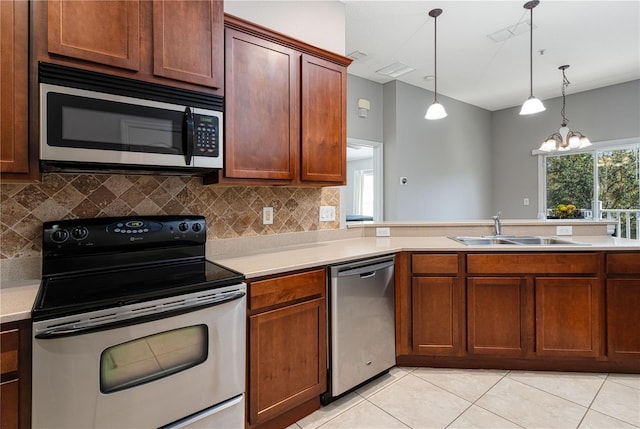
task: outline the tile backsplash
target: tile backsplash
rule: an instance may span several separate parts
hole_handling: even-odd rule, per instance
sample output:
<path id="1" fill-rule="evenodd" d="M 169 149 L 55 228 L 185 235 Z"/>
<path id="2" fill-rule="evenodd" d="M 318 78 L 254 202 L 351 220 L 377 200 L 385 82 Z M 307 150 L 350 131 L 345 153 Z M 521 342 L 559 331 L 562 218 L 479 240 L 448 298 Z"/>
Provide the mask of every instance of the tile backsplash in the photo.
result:
<path id="1" fill-rule="evenodd" d="M 193 177 L 133 175 L 65 174 L 52 173 L 44 175 L 40 184 L 0 184 L 0 259 L 40 256 L 42 221 L 81 218 L 134 215 L 192 214 L 206 216 L 209 239 L 223 239 L 339 228 L 340 189 L 336 188 L 292 187 L 203 186 L 201 177 Z M 319 222 L 319 209 L 321 205 L 336 206 L 336 222 Z M 262 225 L 262 209 L 267 206 L 274 207 L 274 221 L 272 225 Z"/>

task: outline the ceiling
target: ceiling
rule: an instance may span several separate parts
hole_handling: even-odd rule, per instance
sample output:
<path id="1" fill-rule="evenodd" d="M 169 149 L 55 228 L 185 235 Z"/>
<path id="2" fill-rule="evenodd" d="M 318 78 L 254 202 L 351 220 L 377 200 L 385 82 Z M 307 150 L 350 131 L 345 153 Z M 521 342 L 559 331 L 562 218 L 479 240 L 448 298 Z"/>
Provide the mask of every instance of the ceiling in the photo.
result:
<path id="1" fill-rule="evenodd" d="M 523 8 L 525 1 L 459 1 L 455 0 L 421 1 L 342 0 L 346 11 L 346 54 L 357 50 L 368 54 L 349 65 L 350 74 L 381 83 L 394 80 L 375 72 L 398 61 L 416 69 L 396 80 L 434 91 L 434 80 L 426 81 L 425 76 L 434 74 L 434 19 L 427 15 L 431 9 L 440 8 L 444 11 L 437 19 L 438 93 L 492 111 L 520 105 L 529 97 L 529 76 L 530 12 Z M 640 1 L 565 1 L 543 0 L 533 11 L 533 93 L 542 100 L 561 96 L 562 73 L 557 67 L 568 63 L 566 75 L 571 84 L 565 92 L 571 94 L 640 78 Z M 487 36 L 495 33 L 509 37 L 497 42 Z M 515 36 L 506 32 L 518 24 Z"/>

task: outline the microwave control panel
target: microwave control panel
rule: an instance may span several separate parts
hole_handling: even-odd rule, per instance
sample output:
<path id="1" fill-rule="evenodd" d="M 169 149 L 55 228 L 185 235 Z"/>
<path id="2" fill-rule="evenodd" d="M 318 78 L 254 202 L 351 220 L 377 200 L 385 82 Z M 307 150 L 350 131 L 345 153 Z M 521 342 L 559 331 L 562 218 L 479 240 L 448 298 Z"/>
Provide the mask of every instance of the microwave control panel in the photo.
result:
<path id="1" fill-rule="evenodd" d="M 195 151 L 194 155 L 217 157 L 219 156 L 218 131 L 219 127 L 219 121 L 218 117 L 198 114 L 194 114 L 194 135 Z"/>

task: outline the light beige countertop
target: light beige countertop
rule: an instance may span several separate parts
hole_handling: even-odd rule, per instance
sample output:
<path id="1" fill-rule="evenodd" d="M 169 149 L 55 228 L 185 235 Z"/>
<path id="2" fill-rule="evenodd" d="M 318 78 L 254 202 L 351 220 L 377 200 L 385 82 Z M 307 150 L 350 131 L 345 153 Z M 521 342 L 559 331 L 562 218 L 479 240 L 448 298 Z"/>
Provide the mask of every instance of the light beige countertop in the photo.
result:
<path id="1" fill-rule="evenodd" d="M 330 241 L 268 250 L 262 250 L 251 255 L 229 258 L 216 258 L 215 262 L 244 273 L 247 279 L 342 262 L 404 251 L 492 251 L 550 252 L 620 250 L 640 251 L 640 240 L 625 239 L 608 236 L 581 236 L 569 237 L 563 236 L 559 238 L 587 244 L 585 245 L 512 245 L 505 244 L 493 245 L 464 245 L 446 237 L 369 237 Z"/>
<path id="2" fill-rule="evenodd" d="M 253 253 L 244 251 L 244 256 L 234 257 L 217 256 L 209 259 L 242 273 L 249 279 L 304 269 L 404 251 L 466 251 L 470 252 L 487 251 L 564 252 L 572 251 L 576 252 L 612 250 L 619 251 L 640 251 L 640 240 L 622 239 L 604 235 L 588 236 L 558 237 L 587 244 L 585 245 L 466 245 L 442 236 L 396 237 L 363 237 L 343 239 L 257 250 Z M 4 282 L 0 291 L 0 319 L 2 323 L 29 318 L 31 309 L 39 286 L 40 280 L 30 280 L 17 282 Z"/>
<path id="3" fill-rule="evenodd" d="M 31 310 L 40 285 L 40 280 L 24 280 L 26 281 L 14 282 L 7 284 L 3 284 L 0 290 L 0 323 L 4 323 L 22 320 L 30 318 Z"/>

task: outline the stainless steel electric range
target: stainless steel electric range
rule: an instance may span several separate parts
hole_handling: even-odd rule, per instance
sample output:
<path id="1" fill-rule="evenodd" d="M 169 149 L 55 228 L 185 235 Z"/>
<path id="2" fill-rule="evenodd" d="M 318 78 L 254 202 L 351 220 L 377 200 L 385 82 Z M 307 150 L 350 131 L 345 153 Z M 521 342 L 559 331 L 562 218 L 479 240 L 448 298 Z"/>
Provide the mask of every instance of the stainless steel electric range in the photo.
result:
<path id="1" fill-rule="evenodd" d="M 32 418 L 34 428 L 157 428 L 244 427 L 246 310 L 246 288 L 243 275 L 205 259 L 206 223 L 202 216 L 137 216 L 46 222 L 43 226 L 43 253 L 42 282 L 32 311 L 33 327 L 33 395 Z"/>

